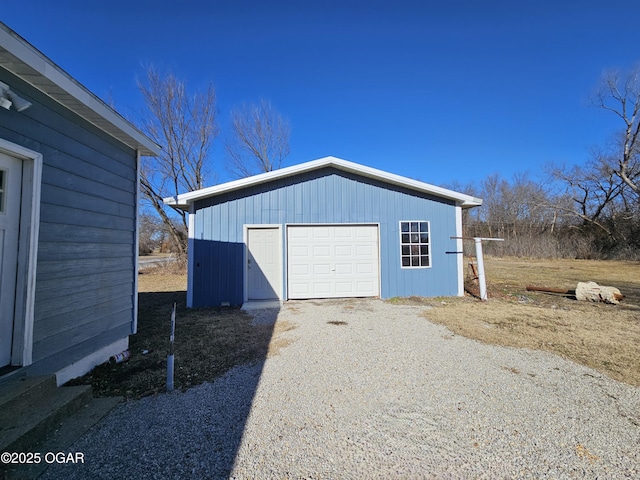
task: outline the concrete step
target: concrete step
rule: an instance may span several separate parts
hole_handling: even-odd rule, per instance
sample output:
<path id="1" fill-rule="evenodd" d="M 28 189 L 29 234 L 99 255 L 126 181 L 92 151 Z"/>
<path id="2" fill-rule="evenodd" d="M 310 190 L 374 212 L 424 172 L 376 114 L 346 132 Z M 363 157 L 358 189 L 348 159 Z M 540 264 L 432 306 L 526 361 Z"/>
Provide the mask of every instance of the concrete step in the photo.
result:
<path id="1" fill-rule="evenodd" d="M 87 461 L 91 460 L 83 457 L 83 452 L 71 450 L 72 444 L 94 425 L 98 422 L 122 400 L 122 397 L 107 397 L 105 398 L 95 398 L 88 404 L 83 407 L 73 415 L 61 421 L 56 428 L 52 431 L 40 442 L 33 447 L 31 452 L 40 454 L 41 462 L 27 465 L 10 465 L 4 473 L 4 479 L 9 480 L 27 480 L 34 479 L 41 475 L 48 467 L 47 459 L 51 460 L 50 454 L 61 452 L 67 455 L 72 454 L 74 459 Z"/>
<path id="2" fill-rule="evenodd" d="M 0 452 L 28 452 L 64 419 L 72 415 L 92 400 L 92 391 L 90 386 L 55 387 L 55 378 L 51 389 L 49 379 L 41 382 L 34 381 L 32 388 L 25 389 L 25 385 L 19 385 L 20 392 L 3 396 L 6 401 L 4 405 L 0 404 Z"/>
<path id="3" fill-rule="evenodd" d="M 57 387 L 55 376 L 16 377 L 0 384 L 0 416 L 8 411 L 19 413 L 30 404 L 37 401 L 41 398 L 46 397 L 54 393 Z"/>

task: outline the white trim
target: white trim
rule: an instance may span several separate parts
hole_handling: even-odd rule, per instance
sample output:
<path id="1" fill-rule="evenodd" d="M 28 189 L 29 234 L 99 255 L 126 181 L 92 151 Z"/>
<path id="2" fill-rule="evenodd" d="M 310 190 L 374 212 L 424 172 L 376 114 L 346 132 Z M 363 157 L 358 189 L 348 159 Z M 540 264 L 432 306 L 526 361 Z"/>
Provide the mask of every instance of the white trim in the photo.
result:
<path id="1" fill-rule="evenodd" d="M 281 224 L 243 224 L 243 264 L 244 268 L 243 279 L 243 303 L 248 302 L 249 301 L 248 294 L 248 251 L 249 229 L 277 229 L 278 233 L 279 243 L 278 256 L 277 260 L 280 267 L 280 286 L 277 299 L 282 302 L 284 293 L 284 285 L 285 269 L 283 263 L 283 239 L 282 234 L 283 232 Z"/>
<path id="2" fill-rule="evenodd" d="M 131 334 L 137 334 L 138 314 L 138 290 L 139 258 L 139 243 L 140 221 L 140 179 L 141 157 L 141 153 L 138 149 L 136 153 L 136 189 L 134 194 L 135 212 L 134 253 L 134 273 L 133 296 L 133 314 L 131 330 Z"/>
<path id="3" fill-rule="evenodd" d="M 187 259 L 188 263 L 187 276 L 187 295 L 186 304 L 187 308 L 193 308 L 193 304 L 194 294 L 193 290 L 194 284 L 195 267 L 194 263 L 195 253 L 194 243 L 195 237 L 195 207 L 192 203 L 189 210 L 188 221 L 188 240 Z"/>
<path id="4" fill-rule="evenodd" d="M 343 171 L 357 174 L 365 177 L 451 200 L 464 207 L 472 207 L 482 205 L 482 200 L 477 198 L 415 180 L 334 157 L 330 156 L 289 167 L 272 171 L 179 195 L 175 197 L 167 197 L 163 201 L 168 205 L 186 210 L 190 204 L 195 201 L 252 186 L 326 167 L 333 167 Z"/>
<path id="5" fill-rule="evenodd" d="M 433 260 L 431 253 L 432 251 L 431 244 L 432 246 L 432 237 L 430 221 L 426 220 L 399 220 L 398 227 L 399 225 L 399 244 L 400 248 L 398 252 L 399 256 L 400 266 L 401 269 L 425 269 L 432 268 Z M 402 252 L 402 246 L 411 244 L 404 244 L 402 240 L 402 235 L 407 233 L 402 231 L 402 223 L 427 223 L 427 231 L 429 239 L 427 243 L 428 251 L 429 265 L 425 266 L 420 265 L 416 266 L 408 265 L 410 266 L 402 266 L 402 260 L 403 255 Z M 410 234 L 413 232 L 409 231 L 408 233 Z M 423 232 L 417 232 L 418 234 Z M 421 242 L 419 245 L 423 245 Z M 411 253 L 410 256 L 414 256 Z"/>
<path id="6" fill-rule="evenodd" d="M 129 339 L 128 336 L 98 350 L 79 360 L 63 368 L 55 373 L 56 377 L 57 385 L 60 386 L 72 379 L 76 378 L 85 374 L 91 370 L 96 366 L 106 362 L 112 356 L 127 350 L 129 346 Z"/>
<path id="7" fill-rule="evenodd" d="M 15 307 L 16 317 L 22 320 L 14 323 L 14 336 L 11 361 L 12 365 L 26 366 L 32 364 L 33 333 L 37 258 L 40 217 L 40 201 L 43 158 L 41 154 L 0 138 L 0 152 L 1 152 L 23 161 L 22 190 L 17 282 L 16 283 L 16 300 Z"/>
<path id="8" fill-rule="evenodd" d="M 48 96 L 76 113 L 103 131 L 134 149 L 141 150 L 144 155 L 159 155 L 161 150 L 159 146 L 115 111 L 10 28 L 0 22 L 0 51 L 4 51 L 15 57 L 15 62 L 4 63 L 3 67 Z"/>
<path id="9" fill-rule="evenodd" d="M 458 296 L 464 296 L 464 254 L 463 239 L 459 238 L 456 241 L 456 248 L 458 280 Z M 457 206 L 455 210 L 456 237 L 462 237 L 463 236 L 462 221 L 462 211 L 461 207 Z"/>

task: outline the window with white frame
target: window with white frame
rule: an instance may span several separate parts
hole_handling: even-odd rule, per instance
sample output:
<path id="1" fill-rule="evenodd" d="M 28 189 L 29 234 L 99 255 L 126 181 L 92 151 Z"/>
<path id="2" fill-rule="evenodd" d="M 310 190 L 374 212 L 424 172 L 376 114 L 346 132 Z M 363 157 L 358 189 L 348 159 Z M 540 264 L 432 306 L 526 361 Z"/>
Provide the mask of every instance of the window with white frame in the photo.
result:
<path id="1" fill-rule="evenodd" d="M 430 259 L 430 226 L 428 221 L 400 221 L 401 268 L 425 268 L 431 266 Z"/>

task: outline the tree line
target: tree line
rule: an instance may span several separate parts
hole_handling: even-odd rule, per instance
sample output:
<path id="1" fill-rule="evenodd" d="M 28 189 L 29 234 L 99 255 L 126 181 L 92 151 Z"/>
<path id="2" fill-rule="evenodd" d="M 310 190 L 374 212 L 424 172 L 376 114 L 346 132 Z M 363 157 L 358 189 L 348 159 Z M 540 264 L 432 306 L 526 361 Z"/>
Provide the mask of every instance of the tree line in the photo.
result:
<path id="1" fill-rule="evenodd" d="M 608 72 L 603 75 L 592 104 L 618 119 L 619 129 L 606 145 L 592 147 L 589 158 L 582 164 L 568 167 L 548 164 L 539 180 L 533 180 L 526 174 L 519 174 L 508 180 L 494 174 L 477 184 L 458 188 L 484 199 L 483 207 L 465 212 L 466 235 L 504 238 L 506 242 L 488 242 L 486 249 L 488 253 L 517 256 L 616 259 L 640 259 L 640 66 L 626 73 Z"/>
<path id="2" fill-rule="evenodd" d="M 480 182 L 467 185 L 452 183 L 446 187 L 484 199 L 483 206 L 464 211 L 463 223 L 465 236 L 503 238 L 506 242 L 488 242 L 485 248 L 488 254 L 540 257 L 640 259 L 640 66 L 626 72 L 607 72 L 602 77 L 597 92 L 592 99 L 595 106 L 617 119 L 620 130 L 604 145 L 594 146 L 584 164 L 569 166 L 547 164 L 542 175 L 534 179 L 527 173 L 521 173 L 508 180 L 494 173 Z M 141 169 L 141 190 L 147 208 L 142 215 L 140 249 L 149 250 L 163 245 L 182 254 L 186 253 L 187 213 L 168 210 L 161 199 L 216 184 L 216 177 L 211 165 L 211 147 L 219 135 L 215 88 L 211 85 L 202 91 L 189 95 L 185 83 L 171 74 L 163 75 L 149 67 L 145 80 L 139 84 L 147 109 L 145 120 L 139 123 L 140 128 L 164 148 L 160 157 L 144 158 Z M 266 99 L 257 104 L 243 105 L 231 111 L 229 135 L 223 139 L 226 168 L 232 176 L 239 178 L 278 169 L 289 153 L 290 126 L 287 120 L 275 110 Z"/>

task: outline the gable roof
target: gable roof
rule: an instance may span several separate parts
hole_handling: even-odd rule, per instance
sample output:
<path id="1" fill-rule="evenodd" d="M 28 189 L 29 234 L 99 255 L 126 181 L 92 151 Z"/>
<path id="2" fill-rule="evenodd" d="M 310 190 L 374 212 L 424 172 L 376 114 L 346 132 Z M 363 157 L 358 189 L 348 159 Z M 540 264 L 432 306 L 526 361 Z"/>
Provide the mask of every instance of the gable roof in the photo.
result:
<path id="1" fill-rule="evenodd" d="M 187 210 L 192 203 L 199 200 L 220 195 L 229 192 L 314 170 L 327 167 L 332 167 L 340 170 L 387 183 L 454 201 L 459 207 L 468 208 L 482 205 L 482 200 L 478 198 L 387 172 L 331 156 L 257 175 L 190 192 L 181 194 L 176 197 L 168 197 L 164 199 L 164 203 L 178 209 Z"/>
<path id="2" fill-rule="evenodd" d="M 68 74 L 33 46 L 0 21 L 0 66 L 31 85 L 70 110 L 74 112 L 101 130 L 144 155 L 160 155 L 160 147 L 153 141 Z"/>

